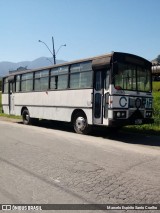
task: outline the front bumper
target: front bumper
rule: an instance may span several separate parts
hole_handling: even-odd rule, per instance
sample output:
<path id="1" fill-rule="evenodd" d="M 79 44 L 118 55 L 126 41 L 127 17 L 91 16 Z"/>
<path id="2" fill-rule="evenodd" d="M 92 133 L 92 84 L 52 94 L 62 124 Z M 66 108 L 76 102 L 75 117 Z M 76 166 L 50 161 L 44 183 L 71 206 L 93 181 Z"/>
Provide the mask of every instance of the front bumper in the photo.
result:
<path id="1" fill-rule="evenodd" d="M 120 126 L 134 125 L 143 124 L 150 124 L 154 123 L 154 119 L 152 118 L 146 118 L 134 119 L 128 118 L 130 119 L 119 119 L 109 120 L 109 126 L 113 127 Z"/>

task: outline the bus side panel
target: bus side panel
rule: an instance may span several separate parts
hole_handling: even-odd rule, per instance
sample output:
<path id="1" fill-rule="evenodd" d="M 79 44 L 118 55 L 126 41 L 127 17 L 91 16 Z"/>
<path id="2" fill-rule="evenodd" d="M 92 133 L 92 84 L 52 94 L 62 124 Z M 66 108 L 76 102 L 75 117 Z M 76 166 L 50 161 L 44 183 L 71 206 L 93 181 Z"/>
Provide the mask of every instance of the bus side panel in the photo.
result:
<path id="1" fill-rule="evenodd" d="M 7 94 L 2 94 L 2 109 L 5 114 L 9 114 L 9 95 Z"/>
<path id="2" fill-rule="evenodd" d="M 92 125 L 92 107 L 91 98 L 92 89 L 82 89 L 80 90 L 65 90 L 40 92 L 20 93 L 15 93 L 15 114 L 17 115 L 21 115 L 21 110 L 24 106 L 28 108 L 30 115 L 30 117 L 37 118 L 53 120 L 67 121 L 70 122 L 71 120 L 71 116 L 74 110 L 77 109 L 82 109 L 85 113 L 88 119 L 88 123 Z"/>

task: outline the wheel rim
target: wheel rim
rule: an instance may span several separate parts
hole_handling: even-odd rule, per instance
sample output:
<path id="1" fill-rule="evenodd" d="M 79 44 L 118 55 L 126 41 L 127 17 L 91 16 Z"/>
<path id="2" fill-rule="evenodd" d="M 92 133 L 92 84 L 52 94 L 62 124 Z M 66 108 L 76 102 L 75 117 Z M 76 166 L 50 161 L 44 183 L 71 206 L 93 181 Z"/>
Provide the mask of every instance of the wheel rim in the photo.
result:
<path id="1" fill-rule="evenodd" d="M 28 122 L 29 120 L 29 114 L 28 113 L 24 113 L 23 119 L 25 119 L 23 120 Z"/>
<path id="2" fill-rule="evenodd" d="M 82 131 L 85 129 L 86 125 L 86 119 L 83 117 L 78 117 L 76 120 L 75 125 L 77 130 Z"/>

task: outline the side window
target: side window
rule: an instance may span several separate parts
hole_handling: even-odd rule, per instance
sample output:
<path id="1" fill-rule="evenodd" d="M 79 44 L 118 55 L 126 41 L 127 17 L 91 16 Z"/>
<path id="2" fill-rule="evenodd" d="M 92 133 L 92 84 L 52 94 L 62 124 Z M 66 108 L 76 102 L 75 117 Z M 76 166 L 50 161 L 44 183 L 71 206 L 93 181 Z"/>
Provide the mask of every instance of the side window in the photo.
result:
<path id="1" fill-rule="evenodd" d="M 92 77 L 93 73 L 91 65 L 91 64 L 90 60 L 89 62 L 84 62 L 76 64 L 71 65 L 70 72 L 70 88 L 76 89 L 77 88 L 88 88 L 92 87 Z"/>
<path id="2" fill-rule="evenodd" d="M 73 64 L 72 66 L 71 64 L 70 73 L 70 88 L 76 89 L 74 88 L 80 88 L 80 64 Z"/>
<path id="3" fill-rule="evenodd" d="M 84 62 L 80 63 L 80 73 L 81 71 L 80 78 L 80 88 L 91 88 L 92 86 L 93 76 L 92 65 L 91 61 L 86 61 L 88 62 Z"/>
<path id="4" fill-rule="evenodd" d="M 15 82 L 16 81 L 12 82 L 12 92 L 15 93 L 15 84 L 16 86 Z"/>
<path id="5" fill-rule="evenodd" d="M 8 93 L 8 78 L 4 78 L 3 81 L 3 93 Z"/>
<path id="6" fill-rule="evenodd" d="M 21 81 L 21 91 L 25 91 L 23 92 L 28 91 L 32 91 L 33 89 L 33 73 L 24 73 L 26 74 L 22 74 Z"/>
<path id="7" fill-rule="evenodd" d="M 62 66 L 64 67 L 59 67 L 58 73 L 59 71 L 58 76 L 58 89 L 66 89 L 68 85 L 68 66 Z"/>
<path id="8" fill-rule="evenodd" d="M 49 86 L 49 70 L 42 70 L 44 71 L 39 71 L 35 72 L 34 86 L 34 90 L 37 91 L 43 91 L 48 90 Z"/>
<path id="9" fill-rule="evenodd" d="M 58 68 L 54 68 L 51 70 L 50 77 L 50 89 L 57 89 L 58 85 Z"/>
<path id="10" fill-rule="evenodd" d="M 20 75 L 17 75 L 16 78 L 16 92 L 19 92 L 20 90 Z"/>
<path id="11" fill-rule="evenodd" d="M 68 66 L 64 66 L 62 67 L 53 68 L 51 71 L 50 84 L 50 89 L 66 89 L 68 85 Z"/>
<path id="12" fill-rule="evenodd" d="M 95 81 L 96 79 L 95 84 L 95 89 L 96 91 L 100 91 L 102 87 L 102 75 L 101 77 L 102 73 L 101 71 L 96 71 L 95 74 Z"/>
<path id="13" fill-rule="evenodd" d="M 62 75 L 58 76 L 58 89 L 66 89 L 68 85 L 67 86 L 68 82 L 67 84 L 68 80 L 68 74 L 66 75 Z"/>
<path id="14" fill-rule="evenodd" d="M 40 84 L 40 73 L 38 70 L 36 73 L 35 71 L 34 82 L 34 90 L 39 91 L 41 87 Z"/>

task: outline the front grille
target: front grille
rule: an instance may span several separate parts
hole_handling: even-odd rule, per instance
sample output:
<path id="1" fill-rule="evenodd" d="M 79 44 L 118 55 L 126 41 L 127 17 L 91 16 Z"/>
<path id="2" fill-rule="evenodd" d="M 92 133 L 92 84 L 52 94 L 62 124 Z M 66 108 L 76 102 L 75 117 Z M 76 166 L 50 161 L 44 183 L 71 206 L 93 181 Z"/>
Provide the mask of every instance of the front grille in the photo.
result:
<path id="1" fill-rule="evenodd" d="M 138 110 L 130 110 L 129 113 L 129 119 L 135 119 L 133 120 L 138 119 L 143 119 L 144 117 L 144 110 L 140 110 L 136 109 Z"/>

